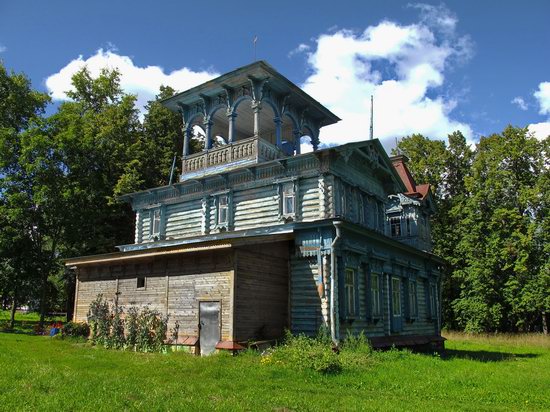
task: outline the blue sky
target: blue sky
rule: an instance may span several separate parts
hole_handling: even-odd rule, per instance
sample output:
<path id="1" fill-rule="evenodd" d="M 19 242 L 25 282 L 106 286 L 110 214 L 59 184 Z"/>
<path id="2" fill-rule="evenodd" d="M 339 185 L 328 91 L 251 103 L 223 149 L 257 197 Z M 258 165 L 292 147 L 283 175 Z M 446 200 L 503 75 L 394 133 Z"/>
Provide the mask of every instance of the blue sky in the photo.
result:
<path id="1" fill-rule="evenodd" d="M 412 3 L 408 1 L 279 1 L 275 2 L 109 1 L 78 2 L 66 1 L 31 2 L 1 0 L 0 5 L 0 57 L 7 68 L 27 73 L 35 87 L 49 92 L 58 103 L 70 85 L 70 75 L 85 63 L 93 72 L 106 65 L 119 67 L 123 77 L 122 84 L 126 91 L 138 94 L 140 104 L 153 97 L 160 84 L 169 84 L 180 91 L 220 74 L 252 62 L 254 57 L 252 39 L 258 35 L 257 58 L 266 60 L 280 72 L 334 111 L 343 121 L 324 130 L 320 138 L 327 143 L 341 143 L 368 138 L 370 93 L 375 95 L 375 135 L 389 145 L 398 137 L 413 133 L 422 133 L 432 138 L 441 138 L 459 128 L 473 143 L 483 135 L 502 131 L 506 125 L 529 126 L 540 138 L 550 133 L 550 0 L 510 1 L 457 1 Z"/>

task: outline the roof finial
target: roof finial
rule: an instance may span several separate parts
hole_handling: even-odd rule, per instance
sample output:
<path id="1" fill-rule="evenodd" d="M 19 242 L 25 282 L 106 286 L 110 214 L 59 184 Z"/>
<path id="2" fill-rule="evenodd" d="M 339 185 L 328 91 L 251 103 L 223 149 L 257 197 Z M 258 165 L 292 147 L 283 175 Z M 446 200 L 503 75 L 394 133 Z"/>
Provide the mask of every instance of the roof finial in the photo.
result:
<path id="1" fill-rule="evenodd" d="M 370 140 L 373 140 L 373 95 L 371 95 L 371 108 L 370 125 Z"/>

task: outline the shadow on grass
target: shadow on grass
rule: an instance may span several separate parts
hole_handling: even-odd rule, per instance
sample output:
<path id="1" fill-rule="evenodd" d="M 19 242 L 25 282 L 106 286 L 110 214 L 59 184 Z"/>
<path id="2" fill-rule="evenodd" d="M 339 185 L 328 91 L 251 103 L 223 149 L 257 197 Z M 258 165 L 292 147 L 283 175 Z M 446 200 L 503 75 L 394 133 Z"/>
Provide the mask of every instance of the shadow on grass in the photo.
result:
<path id="1" fill-rule="evenodd" d="M 441 359 L 445 360 L 460 359 L 466 359 L 481 362 L 491 362 L 508 361 L 516 359 L 529 358 L 537 358 L 539 355 L 531 353 L 521 354 L 493 351 L 477 350 L 467 350 L 445 349 L 441 355 Z"/>

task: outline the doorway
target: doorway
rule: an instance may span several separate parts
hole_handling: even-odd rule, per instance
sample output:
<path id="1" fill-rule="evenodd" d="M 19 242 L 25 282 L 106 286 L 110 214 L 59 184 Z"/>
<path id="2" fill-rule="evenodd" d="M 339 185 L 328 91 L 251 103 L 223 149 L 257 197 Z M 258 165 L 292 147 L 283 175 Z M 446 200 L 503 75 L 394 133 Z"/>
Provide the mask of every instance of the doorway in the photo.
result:
<path id="1" fill-rule="evenodd" d="M 220 340 L 220 301 L 212 301 L 208 302 L 199 302 L 199 336 L 200 352 L 201 356 L 208 355 L 215 351 L 216 346 Z"/>

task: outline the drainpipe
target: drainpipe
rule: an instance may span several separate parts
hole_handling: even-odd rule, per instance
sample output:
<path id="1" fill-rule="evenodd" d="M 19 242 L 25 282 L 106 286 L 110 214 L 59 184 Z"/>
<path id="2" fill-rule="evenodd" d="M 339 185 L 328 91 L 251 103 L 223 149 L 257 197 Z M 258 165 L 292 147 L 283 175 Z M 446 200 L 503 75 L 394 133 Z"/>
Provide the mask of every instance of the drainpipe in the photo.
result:
<path id="1" fill-rule="evenodd" d="M 343 223 L 340 221 L 335 221 L 333 223 L 336 232 L 336 236 L 331 244 L 331 254 L 330 293 L 330 321 L 331 339 L 336 346 L 338 342 L 339 333 L 336 329 L 335 321 L 336 323 L 336 316 L 334 308 L 335 303 L 336 265 L 335 247 L 341 237 L 341 232 L 340 225 Z"/>

